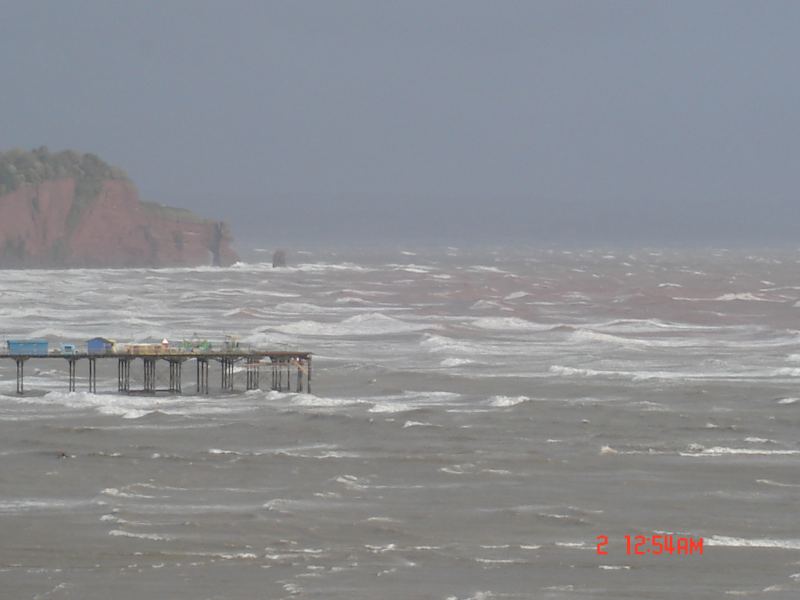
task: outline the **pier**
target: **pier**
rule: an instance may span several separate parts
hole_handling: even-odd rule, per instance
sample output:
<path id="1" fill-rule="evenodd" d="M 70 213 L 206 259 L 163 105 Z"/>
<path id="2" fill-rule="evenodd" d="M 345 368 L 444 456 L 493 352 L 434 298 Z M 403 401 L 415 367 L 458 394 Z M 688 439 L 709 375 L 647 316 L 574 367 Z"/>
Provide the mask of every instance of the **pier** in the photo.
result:
<path id="1" fill-rule="evenodd" d="M 312 369 L 311 352 L 277 351 L 246 349 L 195 351 L 170 350 L 156 353 L 130 350 L 100 353 L 53 351 L 44 354 L 24 354 L 0 352 L 0 357 L 14 360 L 16 364 L 16 393 L 24 395 L 24 373 L 26 362 L 45 360 L 64 360 L 68 363 L 67 386 L 69 391 L 76 391 L 77 367 L 78 363 L 85 360 L 88 364 L 88 392 L 97 394 L 97 372 L 98 362 L 117 361 L 117 392 L 154 394 L 160 392 L 183 394 L 182 375 L 184 363 L 195 362 L 196 395 L 206 395 L 210 393 L 209 374 L 209 363 L 218 363 L 220 367 L 220 391 L 230 393 L 236 390 L 236 365 L 244 365 L 244 381 L 246 390 L 260 389 L 260 375 L 262 368 L 271 372 L 270 390 L 290 392 L 311 392 Z M 131 389 L 131 363 L 141 360 L 143 364 L 143 389 Z M 169 364 L 168 388 L 159 388 L 157 382 L 157 366 L 164 361 Z"/>

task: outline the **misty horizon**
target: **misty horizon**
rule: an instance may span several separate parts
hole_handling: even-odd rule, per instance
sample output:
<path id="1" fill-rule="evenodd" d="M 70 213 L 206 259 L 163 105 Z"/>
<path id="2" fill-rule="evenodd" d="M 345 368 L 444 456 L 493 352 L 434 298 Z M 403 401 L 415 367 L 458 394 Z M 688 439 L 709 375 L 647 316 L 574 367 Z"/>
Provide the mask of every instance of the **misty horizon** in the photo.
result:
<path id="1" fill-rule="evenodd" d="M 143 198 L 229 221 L 239 243 L 395 241 L 457 243 L 498 242 L 631 245 L 790 244 L 797 239 L 795 210 L 798 173 L 797 79 L 790 76 L 800 45 L 793 30 L 800 10 L 795 3 L 679 2 L 660 4 L 555 2 L 486 4 L 475 2 L 376 4 L 352 1 L 327 4 L 172 2 L 165 5 L 89 2 L 10 4 L 0 25 L 0 52 L 12 59 L 0 103 L 4 117 L 1 147 L 72 149 L 95 154 L 128 172 Z"/>

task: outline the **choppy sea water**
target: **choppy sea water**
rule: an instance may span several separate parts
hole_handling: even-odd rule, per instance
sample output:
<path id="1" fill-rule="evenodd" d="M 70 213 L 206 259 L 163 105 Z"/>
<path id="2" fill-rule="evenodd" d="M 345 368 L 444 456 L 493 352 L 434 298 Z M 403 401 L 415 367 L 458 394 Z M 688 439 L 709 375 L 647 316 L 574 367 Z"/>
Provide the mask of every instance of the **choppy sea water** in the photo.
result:
<path id="1" fill-rule="evenodd" d="M 317 251 L 294 255 L 296 266 L 275 271 L 267 264 L 245 263 L 226 269 L 0 271 L 0 337 L 46 337 L 55 345 L 101 335 L 127 341 L 239 335 L 245 344 L 314 351 L 313 394 L 254 392 L 194 398 L 193 368 L 184 368 L 184 396 L 117 395 L 114 362 L 100 363 L 97 395 L 87 394 L 86 363 L 79 366 L 78 392 L 66 393 L 66 364 L 37 360 L 26 365 L 26 396 L 15 395 L 14 361 L 0 358 L 0 598 L 143 598 L 496 599 L 800 597 L 800 254 L 789 252 L 566 251 L 522 250 L 476 253 L 454 249 L 353 254 Z M 703 555 L 627 556 L 624 536 L 668 533 L 705 539 Z M 596 553 L 597 535 L 608 536 L 607 556 Z M 211 369 L 212 389 L 219 386 L 219 371 Z M 141 388 L 141 363 L 131 373 Z"/>

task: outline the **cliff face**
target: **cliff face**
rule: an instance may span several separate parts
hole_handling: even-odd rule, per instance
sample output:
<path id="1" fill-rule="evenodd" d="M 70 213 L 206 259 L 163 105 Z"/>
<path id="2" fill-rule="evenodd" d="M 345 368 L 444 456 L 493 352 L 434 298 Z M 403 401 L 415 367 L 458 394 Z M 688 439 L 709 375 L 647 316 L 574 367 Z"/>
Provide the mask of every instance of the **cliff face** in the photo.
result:
<path id="1" fill-rule="evenodd" d="M 0 267 L 114 267 L 228 265 L 239 259 L 230 246 L 232 239 L 225 223 L 200 219 L 188 211 L 163 207 L 139 201 L 135 186 L 127 180 L 111 179 L 103 181 L 98 195 L 88 202 L 76 198 L 76 180 L 70 177 L 20 186 L 13 192 L 0 196 Z"/>

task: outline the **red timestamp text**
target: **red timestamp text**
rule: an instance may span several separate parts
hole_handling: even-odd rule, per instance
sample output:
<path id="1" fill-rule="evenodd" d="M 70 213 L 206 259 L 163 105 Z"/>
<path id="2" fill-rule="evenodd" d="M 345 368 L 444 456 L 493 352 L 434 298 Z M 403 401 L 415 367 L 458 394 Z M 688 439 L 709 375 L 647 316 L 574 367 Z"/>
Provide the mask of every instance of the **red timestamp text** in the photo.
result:
<path id="1" fill-rule="evenodd" d="M 623 535 L 626 556 L 664 555 L 703 555 L 703 537 L 684 536 L 669 534 L 655 534 L 653 535 Z M 609 537 L 605 535 L 598 535 L 596 549 L 598 555 L 608 555 L 606 548 L 609 544 Z"/>

